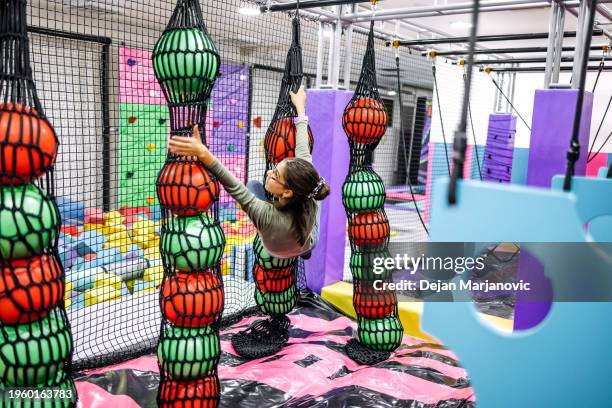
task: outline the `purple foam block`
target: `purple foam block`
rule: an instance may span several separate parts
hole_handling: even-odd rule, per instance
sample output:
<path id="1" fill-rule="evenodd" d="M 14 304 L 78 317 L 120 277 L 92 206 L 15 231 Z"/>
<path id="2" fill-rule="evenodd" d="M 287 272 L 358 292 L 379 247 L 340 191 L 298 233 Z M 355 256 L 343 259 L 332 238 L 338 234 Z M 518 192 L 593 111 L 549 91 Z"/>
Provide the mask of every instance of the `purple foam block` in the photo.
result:
<path id="1" fill-rule="evenodd" d="M 489 118 L 489 122 L 487 142 L 485 147 L 483 168 L 485 169 L 483 179 L 498 182 L 510 182 L 511 178 L 513 154 L 514 150 L 514 135 L 516 132 L 516 117 L 510 114 L 491 114 Z"/>
<path id="2" fill-rule="evenodd" d="M 350 158 L 350 152 L 346 135 L 343 130 L 341 121 L 344 109 L 353 95 L 351 92 L 332 90 L 309 90 L 307 113 L 310 119 L 310 125 L 314 135 L 313 163 L 331 187 L 331 195 L 321 204 L 320 233 L 319 241 L 310 258 L 306 263 L 306 275 L 308 287 L 317 293 L 321 293 L 321 288 L 342 280 L 344 267 L 344 255 L 346 240 L 346 215 L 342 202 L 342 186 L 347 175 Z"/>
<path id="3" fill-rule="evenodd" d="M 545 90 L 536 90 L 535 97 L 529 155 L 527 185 L 550 188 L 552 176 L 565 173 L 567 161 L 566 157 L 570 144 L 574 121 L 578 91 L 563 89 L 549 89 Z M 593 97 L 590 92 L 585 92 L 579 138 L 582 153 L 575 167 L 575 175 L 585 175 L 588 145 L 592 113 Z"/>

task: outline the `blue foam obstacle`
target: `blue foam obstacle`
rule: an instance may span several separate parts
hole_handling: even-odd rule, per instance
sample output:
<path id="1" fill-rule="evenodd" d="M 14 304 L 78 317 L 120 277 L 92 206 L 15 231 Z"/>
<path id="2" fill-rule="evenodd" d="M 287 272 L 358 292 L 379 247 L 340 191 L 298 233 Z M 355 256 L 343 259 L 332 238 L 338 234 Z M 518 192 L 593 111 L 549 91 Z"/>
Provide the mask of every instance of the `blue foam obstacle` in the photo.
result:
<path id="1" fill-rule="evenodd" d="M 432 198 L 431 239 L 438 242 L 519 242 L 544 265 L 544 272 L 551 279 L 555 295 L 574 294 L 577 288 L 588 289 L 590 302 L 554 303 L 548 317 L 537 327 L 514 337 L 495 332 L 479 323 L 475 307 L 470 302 L 452 303 L 426 303 L 423 314 L 423 327 L 455 352 L 470 375 L 479 406 L 500 408 L 523 406 L 609 406 L 609 367 L 612 363 L 612 353 L 600 352 L 608 349 L 612 338 L 612 325 L 608 324 L 612 311 L 612 304 L 604 301 L 612 296 L 612 255 L 590 245 L 580 246 L 581 253 L 560 253 L 542 242 L 590 242 L 593 238 L 584 231 L 577 198 L 575 194 L 534 188 L 492 184 L 470 181 L 459 181 L 457 187 L 457 205 L 450 206 L 447 202 L 449 179 L 436 181 L 439 194 Z M 581 351 L 573 359 L 566 358 L 568 350 L 576 351 L 578 346 Z"/>

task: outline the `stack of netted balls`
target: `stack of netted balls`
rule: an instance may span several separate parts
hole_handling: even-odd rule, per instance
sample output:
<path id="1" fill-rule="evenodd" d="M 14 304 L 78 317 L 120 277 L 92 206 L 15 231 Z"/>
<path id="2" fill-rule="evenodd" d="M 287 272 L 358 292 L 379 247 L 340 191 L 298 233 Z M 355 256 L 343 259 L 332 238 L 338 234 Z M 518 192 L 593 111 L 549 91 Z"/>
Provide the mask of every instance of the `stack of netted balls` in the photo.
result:
<path id="1" fill-rule="evenodd" d="M 297 258 L 280 259 L 270 255 L 263 245 L 260 237 L 256 236 L 253 245 L 255 260 L 253 275 L 256 283 L 255 296 L 256 303 L 261 311 L 271 317 L 267 320 L 259 321 L 247 330 L 237 334 L 232 339 L 232 343 L 237 353 L 246 358 L 258 358 L 276 353 L 288 340 L 289 320 L 286 315 L 295 307 L 298 299 L 296 276 Z M 297 131 L 293 119 L 298 116 L 290 98 L 290 90 L 297 91 L 302 81 L 303 75 L 299 17 L 295 16 L 292 23 L 292 44 L 288 53 L 278 103 L 271 123 L 265 136 L 264 143 L 266 159 L 266 172 L 275 169 L 278 164 L 287 158 L 295 157 Z M 309 143 L 312 149 L 313 137 L 310 128 L 308 128 Z M 262 176 L 265 184 L 266 173 Z"/>
<path id="2" fill-rule="evenodd" d="M 64 308 L 64 272 L 58 256 L 57 248 L 60 225 L 59 212 L 54 199 L 53 166 L 57 156 L 58 139 L 44 112 L 37 95 L 29 59 L 29 45 L 26 23 L 26 0 L 10 0 L 0 3 L 0 59 L 0 129 L 0 389 L 35 387 L 46 393 L 32 395 L 40 397 L 42 402 L 58 407 L 68 407 L 76 405 L 76 391 L 70 376 L 72 341 L 69 323 Z M 9 407 L 34 402 L 28 399 L 4 399 L 0 405 Z"/>
<path id="3" fill-rule="evenodd" d="M 397 312 L 397 301 L 395 293 L 387 289 L 375 290 L 373 282 L 378 279 L 384 283 L 391 280 L 390 272 L 375 275 L 373 266 L 375 258 L 389 257 L 388 246 L 390 234 L 390 225 L 384 210 L 386 193 L 382 178 L 372 169 L 373 153 L 386 131 L 388 116 L 377 89 L 372 24 L 362 70 L 355 94 L 347 106 L 343 115 L 343 127 L 348 137 L 351 150 L 350 170 L 343 186 L 343 203 L 347 212 L 348 224 L 348 234 L 351 245 L 350 267 L 353 277 L 353 301 L 358 319 L 358 328 L 357 339 L 351 339 L 346 347 L 347 353 L 353 360 L 363 364 L 374 364 L 388 358 L 401 342 L 403 331 Z"/>
<path id="4" fill-rule="evenodd" d="M 219 223 L 218 210 L 219 183 L 196 158 L 170 154 L 157 179 L 157 192 L 164 216 L 161 228 L 160 250 L 164 267 L 164 275 L 160 299 L 163 317 L 158 352 L 160 371 L 160 384 L 157 401 L 160 407 L 215 407 L 219 404 L 220 386 L 217 371 L 220 354 L 219 324 L 224 304 L 224 292 L 220 264 L 225 245 L 225 237 Z M 198 125 L 206 144 L 205 123 L 207 106 L 220 66 L 219 54 L 206 29 L 198 0 L 179 0 L 167 27 L 155 46 L 152 57 L 154 70 L 169 106 L 171 136 L 193 136 L 193 125 Z"/>

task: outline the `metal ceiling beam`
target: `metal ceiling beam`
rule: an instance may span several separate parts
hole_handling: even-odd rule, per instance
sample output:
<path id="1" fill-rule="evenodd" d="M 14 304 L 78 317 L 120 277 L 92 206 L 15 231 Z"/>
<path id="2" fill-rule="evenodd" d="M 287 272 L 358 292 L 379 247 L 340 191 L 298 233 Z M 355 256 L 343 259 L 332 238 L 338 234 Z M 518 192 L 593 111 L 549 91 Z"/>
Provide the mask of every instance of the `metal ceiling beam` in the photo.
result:
<path id="1" fill-rule="evenodd" d="M 504 54 L 527 53 L 542 53 L 547 51 L 547 47 L 517 47 L 515 48 L 507 48 L 491 49 L 475 50 L 474 53 L 477 54 Z M 457 56 L 466 55 L 468 52 L 468 50 L 463 49 L 461 50 L 456 50 L 436 52 L 436 56 Z M 602 50 L 606 45 L 605 43 L 601 45 L 591 46 L 589 50 Z M 561 51 L 574 51 L 576 47 L 572 46 L 563 46 Z M 425 56 L 429 53 L 427 52 L 423 52 L 422 55 Z"/>
<path id="2" fill-rule="evenodd" d="M 539 63 L 543 63 L 547 60 L 544 56 L 540 58 L 520 58 L 498 59 L 476 60 L 474 62 L 475 65 L 491 65 L 512 64 Z M 572 56 L 561 57 L 560 62 L 574 62 L 574 57 Z M 589 57 L 589 61 L 595 62 L 598 61 L 602 61 L 602 57 Z M 606 58 L 605 61 L 609 61 L 612 60 L 611 58 Z M 454 62 L 451 64 L 455 65 L 459 64 L 459 62 Z"/>
<path id="3" fill-rule="evenodd" d="M 494 35 L 478 36 L 476 40 L 480 42 L 513 41 L 518 40 L 524 40 L 545 39 L 549 37 L 549 33 L 524 33 L 522 34 Z M 448 38 L 429 39 L 419 40 L 398 41 L 400 46 L 426 46 L 440 44 L 444 44 L 465 43 L 469 41 L 469 37 L 450 37 Z M 569 31 L 564 33 L 564 38 L 571 38 L 576 37 L 576 31 Z M 600 29 L 598 29 L 593 32 L 593 36 L 601 36 L 604 32 Z M 391 43 L 387 43 L 387 47 L 391 45 Z"/>
<path id="4" fill-rule="evenodd" d="M 527 73 L 541 73 L 545 72 L 545 66 L 538 66 L 536 67 L 519 67 L 497 68 L 490 68 L 488 72 L 504 72 Z M 571 72 L 574 68 L 571 66 L 563 66 L 559 69 L 564 72 Z M 601 68 L 598 66 L 588 66 L 588 71 L 597 71 Z M 612 71 L 612 66 L 606 66 L 601 70 L 606 71 Z M 479 70 L 482 72 L 486 69 L 482 68 Z"/>
<path id="5" fill-rule="evenodd" d="M 345 5 L 361 3 L 369 3 L 369 0 L 309 0 L 305 1 L 299 1 L 299 9 L 307 9 L 331 6 L 341 5 Z M 290 3 L 278 4 L 264 5 L 260 7 L 261 13 L 270 12 L 277 12 L 292 11 L 296 9 L 298 4 L 297 2 L 292 2 Z"/>
<path id="6" fill-rule="evenodd" d="M 453 14 L 467 14 L 472 12 L 473 5 L 470 1 L 465 3 L 447 4 L 448 5 L 404 8 L 381 10 L 377 12 L 375 17 L 372 17 L 370 13 L 360 12 L 344 16 L 347 21 L 356 21 L 383 20 L 403 18 L 429 17 Z M 481 12 L 495 11 L 514 10 L 537 8 L 546 8 L 550 6 L 550 1 L 530 0 L 505 0 L 503 1 L 487 1 L 481 2 Z M 567 7 L 574 7 L 578 5 L 580 1 L 565 1 Z"/>

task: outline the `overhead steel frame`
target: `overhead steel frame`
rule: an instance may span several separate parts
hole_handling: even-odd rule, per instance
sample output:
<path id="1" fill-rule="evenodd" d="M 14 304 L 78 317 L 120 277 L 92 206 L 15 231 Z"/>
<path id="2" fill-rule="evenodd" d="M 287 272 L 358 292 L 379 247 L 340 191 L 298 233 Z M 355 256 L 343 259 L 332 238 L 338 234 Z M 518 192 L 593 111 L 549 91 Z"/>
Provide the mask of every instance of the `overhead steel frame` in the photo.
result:
<path id="1" fill-rule="evenodd" d="M 333 22 L 334 34 L 330 42 L 331 70 L 328 70 L 328 86 L 337 87 L 339 82 L 339 60 L 342 25 L 348 25 L 347 40 L 352 37 L 352 31 L 366 32 L 368 28 L 358 23 L 365 21 L 376 21 L 395 20 L 420 36 L 423 32 L 430 31 L 433 35 L 448 36 L 447 34 L 422 25 L 403 20 L 409 18 L 471 13 L 473 4 L 470 2 L 438 6 L 383 10 L 376 13 L 359 11 L 358 3 L 367 3 L 366 1 L 350 0 L 315 0 L 299 2 L 301 10 L 307 8 L 309 14 L 317 16 L 322 23 Z M 481 12 L 487 12 L 551 7 L 551 24 L 548 36 L 550 45 L 543 50 L 539 47 L 528 47 L 522 50 L 514 49 L 476 50 L 477 54 L 501 54 L 511 52 L 547 52 L 552 54 L 546 78 L 546 85 L 558 81 L 562 51 L 571 51 L 574 47 L 563 47 L 562 43 L 564 36 L 573 36 L 573 33 L 563 33 L 565 9 L 575 15 L 574 7 L 582 7 L 583 1 L 560 1 L 508 0 L 486 1 L 481 3 Z M 273 4 L 261 7 L 264 12 L 293 10 L 298 3 L 291 1 L 278 0 Z M 612 0 L 602 0 L 595 10 L 612 22 L 612 12 L 601 3 L 610 3 Z M 402 40 L 396 32 L 392 33 L 379 29 L 374 29 L 379 38 Z M 350 59 L 345 66 L 344 83 L 350 84 Z M 597 34 L 603 34 L 612 39 L 611 33 L 599 24 Z M 439 55 L 460 55 L 466 52 L 459 50 L 455 54 L 451 51 L 437 53 Z M 320 8 L 336 4 L 334 13 Z M 351 5 L 349 13 L 343 13 L 343 5 Z M 322 67 L 322 51 L 318 57 L 317 65 Z M 438 38 L 423 41 L 443 41 Z M 322 37 L 325 30 L 319 29 L 319 33 Z M 544 39 L 544 34 L 535 34 Z M 318 75 L 320 86 L 322 75 Z M 320 38 L 319 45 L 323 42 Z M 600 48 L 597 46 L 590 49 Z"/>
<path id="2" fill-rule="evenodd" d="M 544 84 L 544 88 L 548 89 L 552 83 L 558 83 L 559 77 L 562 50 L 563 48 L 565 17 L 565 8 L 558 2 L 551 2 L 551 16 L 550 20 L 546 62 Z M 580 43 L 581 33 L 579 30 L 576 36 L 577 43 Z"/>

